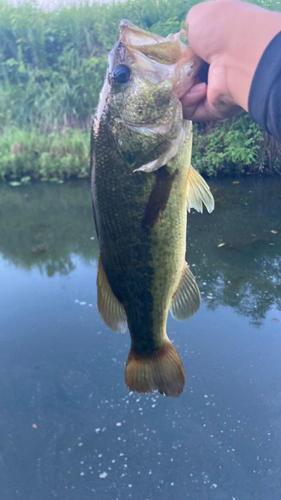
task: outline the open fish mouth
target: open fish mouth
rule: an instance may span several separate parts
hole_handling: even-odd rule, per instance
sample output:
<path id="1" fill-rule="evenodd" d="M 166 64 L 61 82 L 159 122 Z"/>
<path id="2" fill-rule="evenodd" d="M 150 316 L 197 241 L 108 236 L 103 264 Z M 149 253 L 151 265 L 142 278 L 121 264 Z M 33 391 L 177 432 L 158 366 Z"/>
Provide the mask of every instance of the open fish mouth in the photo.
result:
<path id="1" fill-rule="evenodd" d="M 127 20 L 122 20 L 120 24 L 120 38 L 112 50 L 109 57 L 109 74 L 118 65 L 128 65 L 130 68 L 130 62 L 137 66 L 137 72 L 140 79 L 158 83 L 165 80 L 170 81 L 176 96 L 180 99 L 185 92 L 192 86 L 194 80 L 194 76 L 199 70 L 203 62 L 194 52 L 191 48 L 183 43 L 179 40 L 170 35 L 166 38 L 146 32 L 135 26 Z"/>
<path id="2" fill-rule="evenodd" d="M 183 43 L 178 39 L 174 39 L 174 35 L 170 35 L 166 38 L 161 36 L 146 32 L 135 26 L 129 20 L 122 20 L 120 24 L 120 38 L 118 44 L 121 52 L 128 50 L 133 54 L 138 54 L 139 68 L 139 75 L 144 76 L 150 74 L 151 78 L 157 81 L 169 79 L 173 82 L 173 88 L 179 100 L 193 83 L 194 76 L 199 70 L 203 62 L 194 52 L 191 48 Z M 155 65 L 150 67 L 149 61 Z"/>

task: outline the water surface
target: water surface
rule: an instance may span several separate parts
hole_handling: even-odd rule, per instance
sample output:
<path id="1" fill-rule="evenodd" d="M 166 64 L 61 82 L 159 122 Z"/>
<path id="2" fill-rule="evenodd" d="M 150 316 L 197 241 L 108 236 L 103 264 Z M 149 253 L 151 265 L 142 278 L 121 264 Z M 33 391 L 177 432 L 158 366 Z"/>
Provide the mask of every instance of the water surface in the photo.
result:
<path id="1" fill-rule="evenodd" d="M 70 183 L 66 185 L 37 184 L 16 189 L 0 186 L 0 470 L 1 500 L 89 500 L 149 500 L 174 498 L 196 500 L 280 500 L 281 486 L 281 179 L 245 179 L 235 185 L 232 179 L 210 182 L 216 201 L 214 214 L 191 214 L 188 221 L 187 258 L 202 292 L 202 304 L 198 313 L 187 322 L 178 323 L 169 317 L 168 334 L 175 344 L 183 361 L 187 379 L 184 392 L 178 400 L 157 395 L 140 395 L 129 393 L 124 382 L 124 369 L 130 344 L 129 335 L 114 334 L 103 324 L 96 307 L 96 281 L 98 249 L 94 228 L 88 183 Z"/>

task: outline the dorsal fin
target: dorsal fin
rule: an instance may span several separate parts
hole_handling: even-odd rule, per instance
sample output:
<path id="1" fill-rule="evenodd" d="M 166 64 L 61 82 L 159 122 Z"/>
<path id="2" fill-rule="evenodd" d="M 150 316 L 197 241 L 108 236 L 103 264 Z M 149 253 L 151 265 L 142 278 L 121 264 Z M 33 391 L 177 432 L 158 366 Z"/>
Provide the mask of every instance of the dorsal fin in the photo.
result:
<path id="1" fill-rule="evenodd" d="M 107 326 L 113 330 L 122 333 L 126 332 L 127 326 L 127 319 L 125 310 L 123 306 L 116 297 L 113 292 L 109 283 L 100 256 L 99 261 L 97 280 L 98 298 L 98 309 L 101 316 Z"/>
<path id="2" fill-rule="evenodd" d="M 182 321 L 187 319 L 197 312 L 200 306 L 200 292 L 194 277 L 188 266 L 186 262 L 185 263 L 183 270 L 181 279 L 177 290 L 174 296 L 170 307 L 170 311 L 173 317 L 178 320 Z"/>

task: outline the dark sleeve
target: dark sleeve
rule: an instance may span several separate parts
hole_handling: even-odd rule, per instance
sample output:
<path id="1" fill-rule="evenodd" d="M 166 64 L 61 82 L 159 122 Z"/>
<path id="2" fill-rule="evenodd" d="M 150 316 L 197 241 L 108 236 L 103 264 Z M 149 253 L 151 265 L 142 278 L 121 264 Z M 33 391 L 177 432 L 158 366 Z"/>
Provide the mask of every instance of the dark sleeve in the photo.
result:
<path id="1" fill-rule="evenodd" d="M 273 136 L 281 143 L 281 32 L 275 36 L 265 50 L 257 67 L 251 86 L 248 103 L 250 117 L 261 126 L 261 128 Z"/>

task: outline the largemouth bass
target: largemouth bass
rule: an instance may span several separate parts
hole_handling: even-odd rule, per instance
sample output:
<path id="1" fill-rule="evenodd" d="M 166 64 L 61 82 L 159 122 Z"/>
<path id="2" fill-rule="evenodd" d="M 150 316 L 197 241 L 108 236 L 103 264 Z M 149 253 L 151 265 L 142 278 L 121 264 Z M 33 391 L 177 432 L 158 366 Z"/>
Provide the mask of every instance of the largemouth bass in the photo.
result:
<path id="1" fill-rule="evenodd" d="M 192 273 L 185 261 L 187 212 L 192 207 L 202 212 L 204 203 L 210 213 L 214 207 L 214 201 L 208 186 L 190 164 L 192 141 L 191 122 L 183 120 L 180 98 L 192 85 L 202 62 L 191 49 L 171 36 L 167 39 L 145 32 L 124 19 L 120 25 L 120 38 L 109 55 L 107 73 L 93 125 L 91 148 L 92 178 L 92 193 L 95 221 L 100 250 L 97 284 L 98 290 L 98 309 L 105 323 L 113 330 L 125 332 L 128 324 L 131 337 L 131 349 L 128 357 L 125 374 L 126 383 L 130 390 L 144 393 L 156 390 L 163 394 L 176 397 L 180 395 L 185 383 L 185 374 L 181 360 L 176 349 L 167 337 L 166 326 L 169 309 L 175 318 L 181 320 L 187 319 L 198 310 L 200 303 L 200 293 Z"/>

